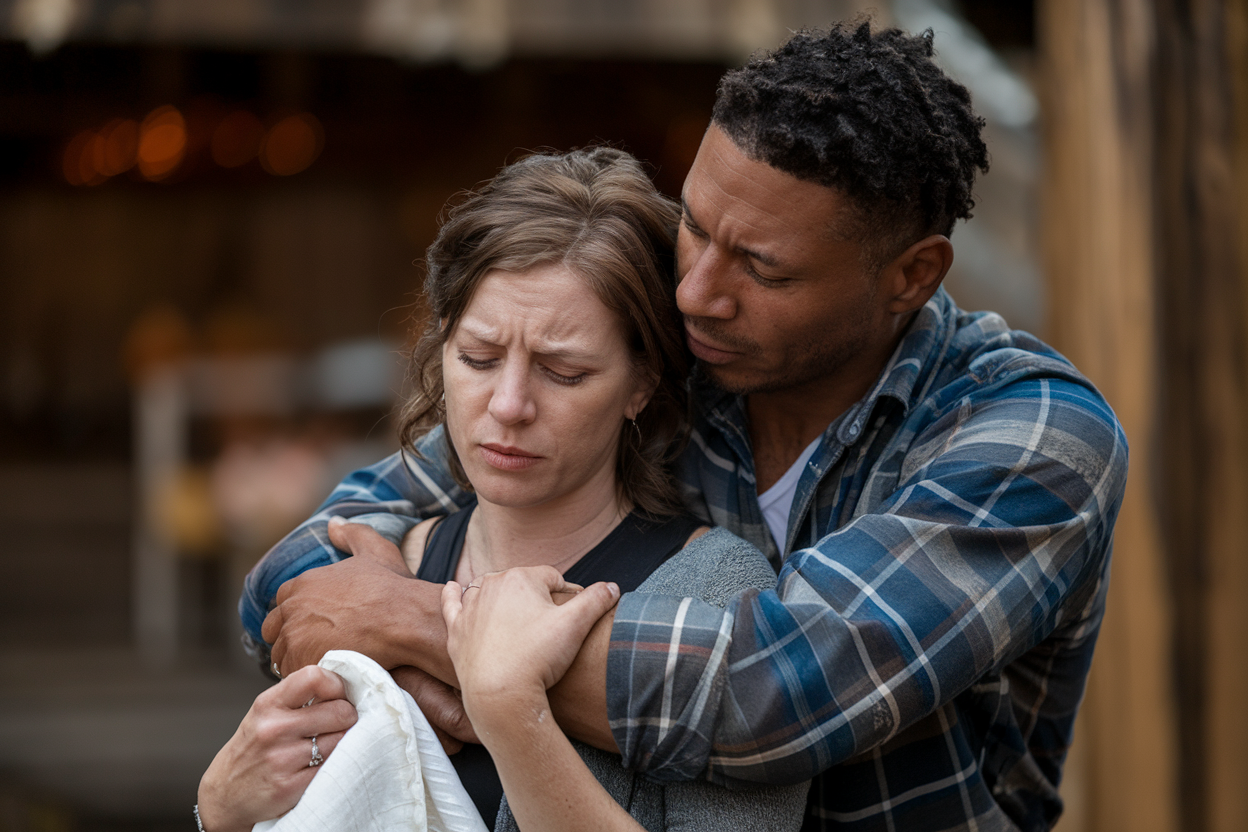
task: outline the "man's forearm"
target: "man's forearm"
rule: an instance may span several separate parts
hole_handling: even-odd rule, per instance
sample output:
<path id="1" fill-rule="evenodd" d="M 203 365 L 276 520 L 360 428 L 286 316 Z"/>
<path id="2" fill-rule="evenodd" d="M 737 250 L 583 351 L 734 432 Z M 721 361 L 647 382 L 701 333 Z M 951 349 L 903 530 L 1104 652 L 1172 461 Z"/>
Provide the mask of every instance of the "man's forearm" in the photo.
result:
<path id="1" fill-rule="evenodd" d="M 589 634 L 575 660 L 561 681 L 549 690 L 549 698 L 552 710 L 559 724 L 569 736 L 606 751 L 619 753 L 609 725 L 606 702 L 606 666 L 614 615 L 610 610 L 598 622 Z"/>

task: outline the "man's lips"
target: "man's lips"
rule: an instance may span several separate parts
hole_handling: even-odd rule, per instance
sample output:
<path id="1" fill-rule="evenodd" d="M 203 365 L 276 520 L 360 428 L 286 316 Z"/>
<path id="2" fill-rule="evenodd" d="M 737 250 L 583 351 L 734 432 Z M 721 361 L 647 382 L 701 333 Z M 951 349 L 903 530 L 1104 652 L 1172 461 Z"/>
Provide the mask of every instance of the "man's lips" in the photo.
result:
<path id="1" fill-rule="evenodd" d="M 740 353 L 733 351 L 725 350 L 707 343 L 696 336 L 690 328 L 686 325 L 686 332 L 689 349 L 699 360 L 711 364 L 724 364 L 740 357 Z"/>
<path id="2" fill-rule="evenodd" d="M 481 454 L 486 463 L 500 470 L 513 471 L 522 470 L 530 467 L 541 460 L 540 456 L 526 451 L 520 448 L 492 443 L 479 444 Z"/>

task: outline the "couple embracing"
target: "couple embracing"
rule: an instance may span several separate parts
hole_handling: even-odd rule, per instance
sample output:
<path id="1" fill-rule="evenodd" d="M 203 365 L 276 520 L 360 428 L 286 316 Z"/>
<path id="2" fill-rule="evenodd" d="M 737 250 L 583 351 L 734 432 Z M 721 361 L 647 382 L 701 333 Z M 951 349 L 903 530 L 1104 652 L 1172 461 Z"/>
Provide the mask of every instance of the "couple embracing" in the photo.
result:
<path id="1" fill-rule="evenodd" d="M 953 260 L 952 225 L 970 214 L 974 176 L 988 161 L 968 92 L 934 66 L 930 33 L 916 37 L 863 24 L 800 34 L 726 77 L 678 206 L 655 192 L 636 160 L 613 148 L 535 155 L 510 166 L 451 210 L 427 256 L 430 320 L 412 355 L 416 392 L 403 413 L 403 452 L 348 477 L 316 516 L 275 547 L 249 576 L 240 608 L 251 646 L 283 680 L 261 696 L 201 781 L 199 815 L 207 832 L 243 829 L 291 809 L 357 717 L 338 676 L 315 666 L 328 649 L 347 648 L 371 657 L 413 695 L 447 746 L 459 777 L 489 828 L 628 829 L 1046 830 L 1062 811 L 1057 788 L 1104 607 L 1112 532 L 1126 477 L 1126 439 L 1103 397 L 1056 351 L 990 313 L 963 313 L 940 286 Z"/>

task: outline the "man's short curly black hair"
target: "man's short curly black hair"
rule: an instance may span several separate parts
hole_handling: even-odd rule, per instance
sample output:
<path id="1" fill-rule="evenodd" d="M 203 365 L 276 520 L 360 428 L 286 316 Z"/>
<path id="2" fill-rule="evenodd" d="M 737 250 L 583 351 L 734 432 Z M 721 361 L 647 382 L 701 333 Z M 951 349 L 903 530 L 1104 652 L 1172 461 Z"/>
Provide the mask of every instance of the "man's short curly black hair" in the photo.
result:
<path id="1" fill-rule="evenodd" d="M 987 149 L 979 134 L 985 122 L 972 111 L 970 92 L 935 65 L 932 30 L 915 37 L 895 28 L 872 31 L 870 21 L 836 24 L 827 31 L 801 30 L 777 50 L 756 56 L 743 68 L 726 73 L 719 86 L 712 119 L 746 155 L 802 179 L 838 189 L 850 198 L 854 212 L 852 233 L 863 243 L 867 260 L 878 268 L 924 235 L 950 234 L 957 218 L 970 218 L 976 169 L 988 171 Z"/>

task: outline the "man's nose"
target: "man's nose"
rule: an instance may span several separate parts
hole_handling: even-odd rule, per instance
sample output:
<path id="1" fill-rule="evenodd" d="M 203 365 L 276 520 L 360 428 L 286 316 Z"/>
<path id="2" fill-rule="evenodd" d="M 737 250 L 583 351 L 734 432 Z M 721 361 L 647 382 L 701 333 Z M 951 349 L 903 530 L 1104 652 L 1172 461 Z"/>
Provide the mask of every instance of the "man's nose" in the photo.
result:
<path id="1" fill-rule="evenodd" d="M 708 244 L 691 251 L 687 249 L 681 254 L 688 260 L 678 265 L 687 268 L 677 286 L 676 294 L 679 310 L 687 316 L 728 320 L 736 316 L 737 308 L 736 298 L 731 293 L 732 280 L 730 259 L 717 250 L 714 245 Z"/>
<path id="2" fill-rule="evenodd" d="M 507 425 L 530 422 L 536 417 L 536 404 L 532 395 L 529 368 L 525 362 L 511 361 L 505 364 L 503 371 L 498 377 L 488 408 L 491 416 L 501 424 Z"/>

